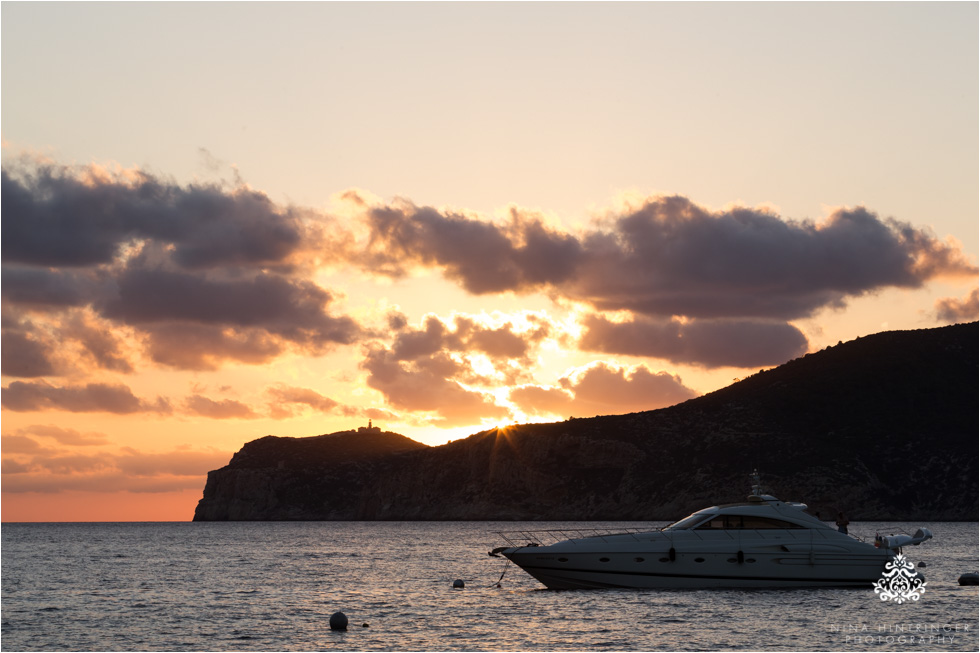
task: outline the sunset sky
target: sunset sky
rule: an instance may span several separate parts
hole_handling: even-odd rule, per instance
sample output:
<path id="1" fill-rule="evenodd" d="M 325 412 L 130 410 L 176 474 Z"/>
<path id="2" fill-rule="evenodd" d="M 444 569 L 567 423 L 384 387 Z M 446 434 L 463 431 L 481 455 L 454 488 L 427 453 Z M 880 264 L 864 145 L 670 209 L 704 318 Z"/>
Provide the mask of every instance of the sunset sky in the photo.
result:
<path id="1" fill-rule="evenodd" d="M 978 317 L 978 3 L 292 3 L 2 3 L 2 517 L 4 521 L 189 520 L 210 470 L 223 466 L 243 443 L 265 435 L 310 436 L 373 424 L 434 446 L 497 425 L 631 412 L 666 407 L 824 347 L 884 330 L 930 328 Z"/>

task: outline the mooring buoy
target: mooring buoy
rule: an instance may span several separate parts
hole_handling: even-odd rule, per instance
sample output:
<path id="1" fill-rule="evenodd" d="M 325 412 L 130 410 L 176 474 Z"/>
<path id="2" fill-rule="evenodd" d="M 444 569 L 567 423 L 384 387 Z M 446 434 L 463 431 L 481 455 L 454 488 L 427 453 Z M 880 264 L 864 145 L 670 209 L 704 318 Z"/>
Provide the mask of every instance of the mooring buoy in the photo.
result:
<path id="1" fill-rule="evenodd" d="M 457 579 L 453 581 L 453 585 L 452 585 L 454 589 L 462 589 L 466 586 L 465 585 L 464 581 L 461 579 Z"/>
<path id="2" fill-rule="evenodd" d="M 961 575 L 958 580 L 959 585 L 963 586 L 968 585 L 978 585 L 978 572 L 970 572 Z"/>
<path id="3" fill-rule="evenodd" d="M 346 631 L 348 624 L 348 617 L 342 612 L 339 611 L 334 613 L 330 616 L 329 623 L 331 630 Z"/>

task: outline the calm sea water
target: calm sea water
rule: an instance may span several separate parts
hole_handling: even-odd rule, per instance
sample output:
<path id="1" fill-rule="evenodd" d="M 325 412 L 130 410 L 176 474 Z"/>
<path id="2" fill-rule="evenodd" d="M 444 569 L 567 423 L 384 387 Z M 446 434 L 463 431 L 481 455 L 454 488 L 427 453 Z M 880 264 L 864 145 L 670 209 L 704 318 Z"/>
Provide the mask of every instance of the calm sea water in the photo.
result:
<path id="1" fill-rule="evenodd" d="M 2 650 L 542 650 L 804 650 L 833 651 L 978 650 L 978 588 L 957 585 L 959 574 L 978 569 L 978 524 L 853 524 L 851 532 L 866 537 L 924 525 L 932 529 L 936 539 L 905 551 L 912 561 L 926 563 L 927 590 L 918 603 L 882 603 L 871 589 L 660 591 L 549 591 L 506 560 L 487 557 L 487 550 L 503 543 L 494 531 L 522 529 L 640 526 L 636 523 L 320 522 L 316 523 L 194 523 L 2 524 Z M 331 632 L 327 622 L 334 611 L 343 611 L 351 621 L 348 632 Z M 465 590 L 451 589 L 456 578 L 466 581 Z M 494 585 L 506 568 L 501 589 Z"/>

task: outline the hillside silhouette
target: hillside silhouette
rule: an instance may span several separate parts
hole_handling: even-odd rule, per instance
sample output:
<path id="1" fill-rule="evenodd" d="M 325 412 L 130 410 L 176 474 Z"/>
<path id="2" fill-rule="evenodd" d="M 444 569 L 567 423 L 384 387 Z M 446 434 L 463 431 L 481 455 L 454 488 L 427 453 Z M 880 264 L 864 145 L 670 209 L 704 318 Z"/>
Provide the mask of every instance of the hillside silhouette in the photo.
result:
<path id="1" fill-rule="evenodd" d="M 978 323 L 932 329 L 885 332 L 842 343 L 745 378 L 725 388 L 668 408 L 643 412 L 492 429 L 437 447 L 428 447 L 393 433 L 351 431 L 310 438 L 263 438 L 247 443 L 225 468 L 210 472 L 194 520 L 653 520 L 678 518 L 708 505 L 743 500 L 748 486 L 747 473 L 758 467 L 769 491 L 786 500 L 801 500 L 828 519 L 842 509 L 853 520 L 978 520 Z"/>

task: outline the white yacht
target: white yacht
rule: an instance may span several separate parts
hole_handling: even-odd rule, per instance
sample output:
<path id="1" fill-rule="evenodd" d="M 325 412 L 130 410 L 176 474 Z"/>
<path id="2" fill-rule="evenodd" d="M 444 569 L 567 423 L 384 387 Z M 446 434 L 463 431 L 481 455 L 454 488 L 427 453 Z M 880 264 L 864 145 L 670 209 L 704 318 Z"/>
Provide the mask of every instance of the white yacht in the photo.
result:
<path id="1" fill-rule="evenodd" d="M 865 542 L 838 530 L 805 512 L 806 504 L 781 501 L 770 495 L 762 493 L 756 475 L 753 491 L 745 503 L 714 506 L 699 511 L 660 530 L 598 533 L 583 538 L 581 531 L 527 531 L 501 534 L 511 545 L 495 548 L 489 555 L 503 555 L 551 589 L 625 588 L 741 588 L 764 587 L 869 587 L 882 578 L 885 564 L 897 556 L 905 545 L 917 545 L 933 536 L 927 529 L 920 529 L 913 535 L 876 536 L 874 543 Z M 549 537 L 557 542 L 547 544 Z"/>

